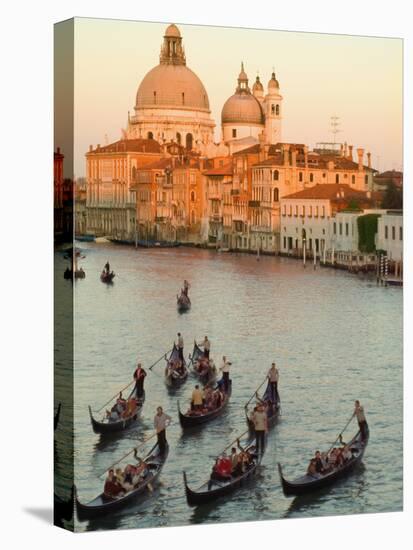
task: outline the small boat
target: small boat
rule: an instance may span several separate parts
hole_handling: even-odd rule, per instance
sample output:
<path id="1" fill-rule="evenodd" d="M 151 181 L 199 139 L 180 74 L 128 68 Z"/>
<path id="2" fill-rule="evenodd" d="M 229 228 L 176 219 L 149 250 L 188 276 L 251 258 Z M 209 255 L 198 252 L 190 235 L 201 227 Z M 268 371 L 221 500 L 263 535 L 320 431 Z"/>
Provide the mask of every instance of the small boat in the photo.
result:
<path id="1" fill-rule="evenodd" d="M 80 242 L 94 242 L 96 238 L 96 236 L 91 234 L 85 234 L 81 235 L 76 235 L 74 239 Z"/>
<path id="2" fill-rule="evenodd" d="M 188 296 L 182 292 L 181 293 L 177 298 L 177 306 L 179 311 L 182 312 L 187 311 L 189 310 L 191 306 L 191 302 Z"/>
<path id="3" fill-rule="evenodd" d="M 135 245 L 135 241 L 131 239 L 124 239 L 112 238 L 108 238 L 109 241 L 116 244 L 123 245 Z"/>
<path id="4" fill-rule="evenodd" d="M 210 410 L 204 413 L 196 414 L 186 414 L 181 412 L 179 402 L 178 400 L 178 407 L 179 417 L 180 423 L 183 428 L 192 428 L 204 424 L 217 417 L 221 414 L 226 407 L 229 401 L 231 395 L 232 389 L 232 382 L 230 379 L 229 384 L 228 392 L 224 392 L 223 400 L 220 406 L 213 410 Z"/>
<path id="5" fill-rule="evenodd" d="M 253 457 L 253 461 L 244 473 L 235 477 L 233 476 L 227 480 L 215 480 L 210 479 L 195 490 L 191 489 L 188 485 L 187 476 L 185 470 L 183 473 L 184 483 L 187 502 L 189 506 L 197 506 L 205 504 L 227 495 L 242 486 L 245 482 L 253 477 L 256 473 L 257 469 L 261 462 L 262 455 L 258 456 L 254 454 L 255 447 L 250 440 L 245 448 L 246 451 L 250 451 Z"/>
<path id="6" fill-rule="evenodd" d="M 278 468 L 283 490 L 285 496 L 296 495 L 300 495 L 312 492 L 332 484 L 339 479 L 349 474 L 362 460 L 368 442 L 369 434 L 367 431 L 367 437 L 363 442 L 360 430 L 348 444 L 352 452 L 353 456 L 340 467 L 336 468 L 329 472 L 322 474 L 306 474 L 291 481 L 284 478 L 281 464 L 278 462 Z"/>
<path id="7" fill-rule="evenodd" d="M 143 459 L 148 468 L 148 474 L 142 480 L 137 487 L 123 495 L 116 498 L 107 497 L 103 492 L 86 504 L 80 503 L 75 487 L 75 499 L 77 515 L 79 520 L 84 520 L 101 516 L 114 512 L 126 505 L 135 501 L 155 482 L 159 476 L 166 461 L 168 454 L 169 447 L 167 446 L 164 454 L 161 454 L 157 443 L 149 452 L 147 456 Z"/>
<path id="8" fill-rule="evenodd" d="M 179 247 L 181 243 L 177 241 L 171 241 L 173 242 L 158 240 L 142 240 L 142 239 L 137 241 L 137 245 L 140 247 L 149 248 L 172 248 Z"/>
<path id="9" fill-rule="evenodd" d="M 115 275 L 114 271 L 108 272 L 103 270 L 100 276 L 100 280 L 105 283 L 109 283 L 108 284 L 112 283 L 115 276 Z"/>
<path id="10" fill-rule="evenodd" d="M 164 358 L 168 361 L 165 370 L 165 380 L 167 384 L 172 385 L 177 385 L 183 383 L 187 379 L 188 375 L 188 371 L 187 364 L 184 358 L 182 371 L 171 369 L 168 365 L 173 364 L 179 360 L 179 351 L 175 344 L 175 342 L 169 358 L 169 359 Z"/>
<path id="11" fill-rule="evenodd" d="M 199 378 L 201 382 L 205 385 L 212 382 L 216 380 L 216 370 L 209 369 L 206 374 L 201 374 L 197 368 L 197 364 L 199 360 L 202 360 L 205 356 L 204 352 L 198 345 L 195 340 L 192 355 L 189 356 L 193 372 Z"/>
<path id="12" fill-rule="evenodd" d="M 54 416 L 54 429 L 55 431 L 57 427 L 59 422 L 61 409 L 61 403 L 59 403 L 58 406 L 57 410 Z"/>
<path id="13" fill-rule="evenodd" d="M 271 405 L 268 410 L 267 422 L 269 428 L 274 426 L 279 416 L 281 406 L 280 397 L 278 393 L 275 400 L 274 399 L 272 393 L 272 389 L 269 381 L 263 395 L 258 399 L 262 402 L 271 403 Z M 254 432 L 254 424 L 250 418 L 248 408 L 245 409 L 246 420 L 251 432 Z"/>
<path id="14" fill-rule="evenodd" d="M 107 418 L 102 419 L 102 421 L 99 421 L 94 418 L 92 410 L 89 405 L 89 413 L 93 429 L 95 433 L 104 434 L 112 434 L 116 432 L 125 430 L 135 423 L 138 419 L 142 410 L 145 399 L 145 392 L 142 398 L 138 399 L 137 407 L 133 415 L 116 421 L 111 421 Z"/>

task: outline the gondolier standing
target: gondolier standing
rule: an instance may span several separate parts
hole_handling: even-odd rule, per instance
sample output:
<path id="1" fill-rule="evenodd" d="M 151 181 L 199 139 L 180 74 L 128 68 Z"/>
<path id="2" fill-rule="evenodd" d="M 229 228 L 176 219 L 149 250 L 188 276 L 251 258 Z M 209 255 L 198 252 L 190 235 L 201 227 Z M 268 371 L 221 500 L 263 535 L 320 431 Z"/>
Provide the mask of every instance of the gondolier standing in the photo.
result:
<path id="1" fill-rule="evenodd" d="M 188 281 L 186 280 L 184 280 L 182 292 L 185 296 L 188 296 L 188 291 L 190 287 L 190 285 Z"/>
<path id="2" fill-rule="evenodd" d="M 211 343 L 207 336 L 205 335 L 203 342 L 199 345 L 203 346 L 203 349 L 205 358 L 209 359 L 210 353 L 210 345 Z"/>
<path id="3" fill-rule="evenodd" d="M 353 417 L 356 416 L 361 434 L 363 440 L 367 440 L 368 431 L 368 427 L 365 415 L 363 406 L 361 405 L 359 400 L 355 400 L 355 408 L 353 413 Z"/>
<path id="4" fill-rule="evenodd" d="M 279 372 L 276 366 L 275 362 L 273 362 L 267 376 L 271 385 L 272 397 L 273 402 L 277 402 L 278 400 L 278 390 Z"/>
<path id="5" fill-rule="evenodd" d="M 154 426 L 157 434 L 157 438 L 160 451 L 162 455 L 165 453 L 167 444 L 166 435 L 166 427 L 170 425 L 171 420 L 172 420 L 170 416 L 163 412 L 162 406 L 157 408 L 157 412 L 154 418 Z"/>
<path id="6" fill-rule="evenodd" d="M 229 388 L 229 376 L 230 366 L 232 363 L 228 361 L 227 360 L 226 356 L 223 356 L 222 361 L 222 367 L 221 365 L 220 369 L 222 372 L 225 392 L 227 393 Z"/>
<path id="7" fill-rule="evenodd" d="M 107 261 L 104 267 L 107 273 L 111 272 L 110 271 L 110 266 L 109 261 Z"/>
<path id="8" fill-rule="evenodd" d="M 140 363 L 138 363 L 137 366 L 136 370 L 134 372 L 133 377 L 135 381 L 135 390 L 136 396 L 138 399 L 143 397 L 144 391 L 144 380 L 147 374 Z"/>
<path id="9" fill-rule="evenodd" d="M 256 451 L 258 455 L 264 453 L 265 447 L 265 434 L 268 432 L 267 415 L 264 409 L 263 405 L 258 405 L 252 414 L 251 419 L 254 425 L 256 444 Z"/>
<path id="10" fill-rule="evenodd" d="M 178 336 L 177 345 L 179 356 L 180 361 L 181 359 L 182 364 L 184 364 L 184 358 L 183 354 L 184 346 L 184 340 L 180 332 L 178 332 L 177 335 Z"/>

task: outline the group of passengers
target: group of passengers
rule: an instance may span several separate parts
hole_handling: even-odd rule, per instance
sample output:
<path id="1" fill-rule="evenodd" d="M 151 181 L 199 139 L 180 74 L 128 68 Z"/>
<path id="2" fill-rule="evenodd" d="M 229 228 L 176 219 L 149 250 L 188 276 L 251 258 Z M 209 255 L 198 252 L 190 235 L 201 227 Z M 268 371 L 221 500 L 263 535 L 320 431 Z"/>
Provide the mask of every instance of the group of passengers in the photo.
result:
<path id="1" fill-rule="evenodd" d="M 116 422 L 123 419 L 126 419 L 134 415 L 138 406 L 138 402 L 136 398 L 131 396 L 127 399 L 124 399 L 121 391 L 115 403 L 111 409 L 106 411 L 106 416 L 109 422 Z"/>
<path id="2" fill-rule="evenodd" d="M 180 359 L 174 359 L 168 361 L 166 369 L 167 369 L 167 376 L 171 376 L 174 372 L 181 376 L 185 373 L 184 362 Z"/>
<path id="3" fill-rule="evenodd" d="M 205 414 L 219 408 L 222 404 L 224 399 L 224 395 L 219 384 L 215 389 L 208 385 L 202 390 L 197 383 L 192 393 L 190 409 L 185 413 L 188 415 L 195 416 Z"/>
<path id="4" fill-rule="evenodd" d="M 105 496 L 111 498 L 121 497 L 130 491 L 138 487 L 143 480 L 147 476 L 148 470 L 146 463 L 134 454 L 138 461 L 137 465 L 128 464 L 124 469 L 118 468 L 116 470 L 112 469 L 109 470 L 108 475 L 105 481 L 104 490 Z"/>
<path id="5" fill-rule="evenodd" d="M 234 478 L 239 477 L 249 469 L 253 463 L 254 458 L 249 449 L 243 449 L 237 440 L 238 449 L 232 446 L 231 453 L 229 456 L 224 452 L 217 458 L 213 467 L 208 485 L 210 489 L 214 480 L 217 481 L 229 481 Z"/>
<path id="6" fill-rule="evenodd" d="M 197 372 L 200 377 L 207 378 L 211 378 L 215 376 L 217 371 L 214 361 L 203 355 L 195 362 L 194 368 Z"/>
<path id="7" fill-rule="evenodd" d="M 341 467 L 352 458 L 353 454 L 351 447 L 345 444 L 341 447 L 332 447 L 329 452 L 321 452 L 317 450 L 314 457 L 310 461 L 307 471 L 307 474 L 311 475 L 322 474 L 326 474 L 332 472 L 332 471 Z"/>

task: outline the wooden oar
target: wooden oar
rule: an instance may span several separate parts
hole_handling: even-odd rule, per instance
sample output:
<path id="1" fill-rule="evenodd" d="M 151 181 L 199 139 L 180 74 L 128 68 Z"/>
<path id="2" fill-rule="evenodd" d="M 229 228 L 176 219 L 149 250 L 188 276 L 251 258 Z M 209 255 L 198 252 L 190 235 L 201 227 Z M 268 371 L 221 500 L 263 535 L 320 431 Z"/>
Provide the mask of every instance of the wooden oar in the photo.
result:
<path id="1" fill-rule="evenodd" d="M 104 475 L 117 464 L 122 461 L 128 456 L 139 449 L 143 446 L 151 439 L 157 435 L 156 432 L 149 437 L 145 440 L 137 447 L 134 448 L 110 466 L 103 472 L 98 476 L 101 477 Z"/>
<path id="2" fill-rule="evenodd" d="M 234 444 L 235 443 L 242 437 L 248 433 L 249 433 L 249 429 L 248 429 L 240 435 L 226 447 L 218 454 L 220 454 L 224 453 L 227 449 L 231 448 Z"/>
<path id="3" fill-rule="evenodd" d="M 161 356 L 158 360 L 149 367 L 149 370 L 152 370 L 153 367 L 161 361 L 161 359 L 165 358 L 168 353 L 172 351 L 173 348 L 169 350 L 163 354 Z"/>
<path id="4" fill-rule="evenodd" d="M 266 381 L 267 383 L 268 378 L 266 377 L 262 383 L 261 383 L 252 396 L 249 400 L 244 407 L 245 409 L 247 408 L 249 404 L 253 399 L 256 395 L 259 389 L 263 386 Z"/>
<path id="5" fill-rule="evenodd" d="M 342 435 L 345 430 L 348 426 L 352 420 L 354 416 L 354 413 L 353 413 L 343 429 L 341 431 L 332 444 L 327 454 L 331 451 L 337 441 Z"/>
<path id="6" fill-rule="evenodd" d="M 129 384 L 120 390 L 112 397 L 100 408 L 96 411 L 94 412 L 99 412 L 105 407 L 121 393 L 131 386 L 131 385 L 135 383 L 135 380 L 132 380 Z"/>

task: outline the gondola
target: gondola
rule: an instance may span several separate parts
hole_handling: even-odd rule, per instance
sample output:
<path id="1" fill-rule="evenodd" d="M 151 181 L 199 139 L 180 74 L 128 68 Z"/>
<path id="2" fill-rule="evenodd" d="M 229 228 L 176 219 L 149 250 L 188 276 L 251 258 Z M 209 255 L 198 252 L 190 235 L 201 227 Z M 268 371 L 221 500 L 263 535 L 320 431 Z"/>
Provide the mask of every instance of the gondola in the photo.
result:
<path id="1" fill-rule="evenodd" d="M 103 271 L 100 276 L 100 280 L 105 283 L 112 283 L 115 276 L 115 274 L 113 271 L 109 272 Z"/>
<path id="2" fill-rule="evenodd" d="M 179 350 L 174 342 L 174 345 L 168 360 L 167 361 L 167 365 L 165 369 L 165 380 L 167 384 L 172 385 L 178 385 L 186 381 L 188 375 L 188 371 L 187 364 L 184 358 L 183 365 L 183 369 L 181 373 L 175 370 L 171 371 L 168 366 L 169 363 L 179 360 Z"/>
<path id="3" fill-rule="evenodd" d="M 275 400 L 273 399 L 272 390 L 270 382 L 268 382 L 266 389 L 260 400 L 264 402 L 271 402 L 273 406 L 270 408 L 269 413 L 267 417 L 268 429 L 274 426 L 279 416 L 280 412 L 281 404 L 280 397 L 278 393 Z M 251 432 L 254 432 L 254 425 L 248 414 L 248 408 L 245 409 L 246 420 Z"/>
<path id="4" fill-rule="evenodd" d="M 353 456 L 346 462 L 342 466 L 324 474 L 306 474 L 291 481 L 284 478 L 282 470 L 282 466 L 278 462 L 278 468 L 283 490 L 285 496 L 296 495 L 300 495 L 312 492 L 332 484 L 339 479 L 349 474 L 362 460 L 369 438 L 369 433 L 367 430 L 367 437 L 363 442 L 360 430 L 348 444 L 352 452 Z"/>
<path id="5" fill-rule="evenodd" d="M 148 472 L 146 476 L 136 488 L 122 496 L 115 498 L 107 497 L 103 492 L 85 505 L 79 501 L 76 488 L 75 489 L 75 499 L 77 516 L 80 521 L 97 517 L 114 512 L 126 505 L 136 500 L 145 492 L 149 485 L 152 487 L 153 482 L 157 480 L 166 461 L 168 454 L 169 447 L 167 446 L 164 454 L 161 454 L 157 443 L 143 460 L 147 464 Z"/>
<path id="6" fill-rule="evenodd" d="M 200 348 L 196 342 L 194 342 L 194 346 L 193 350 L 192 355 L 189 356 L 193 372 L 199 378 L 201 382 L 205 385 L 214 381 L 216 377 L 216 370 L 214 371 L 210 369 L 206 375 L 201 375 L 196 367 L 197 362 L 201 359 L 205 357 L 204 351 Z"/>
<path id="7" fill-rule="evenodd" d="M 139 397 L 136 410 L 133 416 L 115 421 L 109 421 L 106 417 L 103 421 L 99 421 L 94 418 L 91 407 L 89 405 L 89 412 L 92 425 L 94 432 L 105 435 L 106 434 L 112 434 L 116 432 L 124 430 L 128 428 L 137 421 L 140 415 L 145 399 L 145 391 L 143 395 L 140 399 Z"/>
<path id="8" fill-rule="evenodd" d="M 57 410 L 54 416 L 54 429 L 55 431 L 57 427 L 59 422 L 61 409 L 61 403 L 59 403 L 58 406 Z"/>
<path id="9" fill-rule="evenodd" d="M 191 302 L 188 296 L 181 292 L 180 296 L 177 296 L 177 305 L 178 311 L 182 312 L 187 311 L 191 308 Z"/>
<path id="10" fill-rule="evenodd" d="M 262 455 L 257 456 L 252 453 L 254 458 L 253 462 L 243 474 L 236 477 L 232 477 L 228 480 L 210 480 L 201 485 L 197 490 L 191 489 L 188 485 L 186 471 L 183 472 L 184 483 L 187 502 L 189 506 L 197 506 L 206 504 L 229 494 L 243 485 L 248 480 L 252 478 L 256 473 L 257 469 L 261 462 Z M 244 450 L 253 450 L 256 448 L 250 440 Z"/>
<path id="11" fill-rule="evenodd" d="M 219 407 L 204 414 L 190 415 L 182 413 L 180 409 L 179 400 L 178 403 L 178 410 L 180 423 L 183 428 L 192 428 L 204 424 L 217 417 L 221 414 L 228 404 L 232 389 L 232 382 L 230 379 L 229 384 L 228 392 L 224 392 L 224 397 L 222 403 Z"/>

